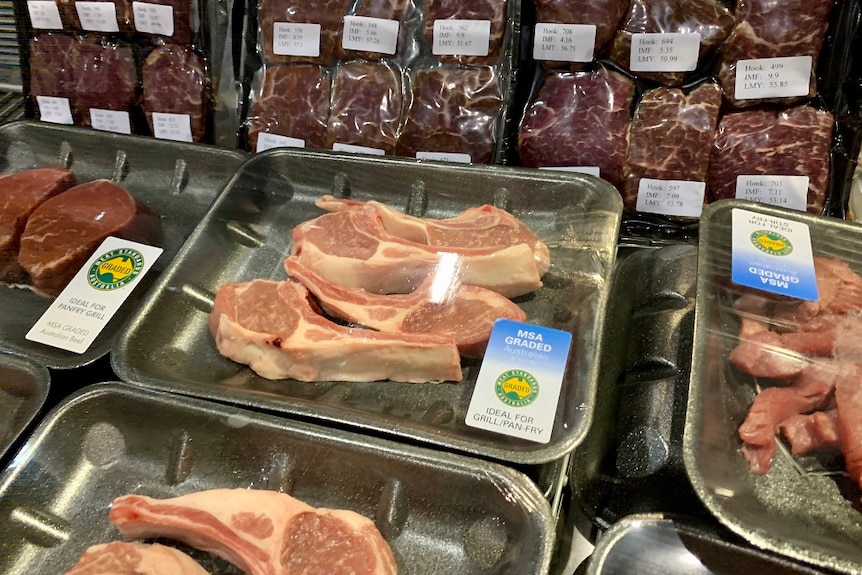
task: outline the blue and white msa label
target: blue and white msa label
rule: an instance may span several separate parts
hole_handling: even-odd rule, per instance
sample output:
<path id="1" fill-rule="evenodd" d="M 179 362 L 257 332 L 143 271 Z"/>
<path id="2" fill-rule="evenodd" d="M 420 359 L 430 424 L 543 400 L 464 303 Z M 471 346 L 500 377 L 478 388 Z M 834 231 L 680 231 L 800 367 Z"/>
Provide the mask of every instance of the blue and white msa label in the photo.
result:
<path id="1" fill-rule="evenodd" d="M 466 425 L 541 443 L 548 443 L 551 437 L 559 396 L 568 359 L 572 336 L 568 332 L 500 318 L 494 325 L 467 413 Z"/>
<path id="2" fill-rule="evenodd" d="M 818 300 L 818 294 L 809 229 L 804 223 L 735 208 L 732 212 L 732 281 L 737 284 L 795 298 L 813 301 Z"/>

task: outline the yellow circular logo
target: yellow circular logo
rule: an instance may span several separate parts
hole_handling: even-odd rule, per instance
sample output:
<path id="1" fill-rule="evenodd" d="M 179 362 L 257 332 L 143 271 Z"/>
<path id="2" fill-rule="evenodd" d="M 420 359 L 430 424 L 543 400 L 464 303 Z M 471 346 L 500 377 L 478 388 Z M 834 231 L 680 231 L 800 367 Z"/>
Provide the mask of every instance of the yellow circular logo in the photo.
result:
<path id="1" fill-rule="evenodd" d="M 143 255 L 135 249 L 124 248 L 110 251 L 97 258 L 88 271 L 88 283 L 97 290 L 108 291 L 118 289 L 131 283 L 140 273 L 143 268 L 144 262 Z"/>
<path id="2" fill-rule="evenodd" d="M 534 402 L 538 395 L 539 389 L 539 383 L 531 373 L 518 369 L 513 369 L 504 372 L 498 377 L 495 383 L 495 391 L 497 396 L 503 403 L 512 407 L 524 407 Z"/>

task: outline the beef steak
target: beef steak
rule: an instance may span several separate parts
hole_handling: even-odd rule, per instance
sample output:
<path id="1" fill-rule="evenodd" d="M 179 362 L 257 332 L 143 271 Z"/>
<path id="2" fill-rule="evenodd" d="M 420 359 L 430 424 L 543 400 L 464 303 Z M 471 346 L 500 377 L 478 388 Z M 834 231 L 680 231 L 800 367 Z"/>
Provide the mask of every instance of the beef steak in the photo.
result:
<path id="1" fill-rule="evenodd" d="M 260 37 L 265 61 L 272 64 L 278 64 L 304 62 L 328 66 L 335 64 L 337 46 L 344 17 L 352 4 L 352 0 L 324 0 L 312 2 L 293 0 L 260 0 L 258 7 L 258 17 L 260 25 Z M 276 25 L 281 23 L 302 24 L 315 24 L 320 26 L 319 41 L 319 55 L 311 56 L 276 54 L 277 46 L 275 33 Z"/>
<path id="2" fill-rule="evenodd" d="M 74 72 L 75 82 L 75 117 L 82 126 L 91 126 L 90 109 L 99 109 L 129 112 L 136 97 L 137 72 L 132 50 L 130 46 L 117 44 L 88 37 L 81 41 L 79 48 L 81 54 L 80 67 Z"/>
<path id="3" fill-rule="evenodd" d="M 204 142 L 207 131 L 208 109 L 208 83 L 205 62 L 202 56 L 187 47 L 171 44 L 163 44 L 153 49 L 147 57 L 142 68 L 142 74 L 144 97 L 144 107 L 150 128 L 154 133 L 153 112 L 189 115 L 192 137 L 194 142 Z"/>
<path id="4" fill-rule="evenodd" d="M 225 284 L 218 290 L 210 317 L 210 329 L 219 352 L 234 361 L 247 365 L 260 376 L 270 379 L 295 379 L 301 381 L 344 381 L 359 382 L 389 380 L 413 383 L 461 379 L 460 358 L 452 337 L 438 334 L 394 334 L 341 326 L 323 317 L 312 307 L 307 289 L 295 281 L 254 280 L 250 282 Z"/>
<path id="5" fill-rule="evenodd" d="M 18 261 L 30 276 L 34 289 L 48 296 L 57 296 L 103 240 L 110 235 L 145 243 L 158 242 L 161 230 L 158 216 L 121 187 L 107 180 L 95 180 L 74 187 L 44 202 L 32 213 L 22 234 Z"/>
<path id="6" fill-rule="evenodd" d="M 600 171 L 600 176 L 615 186 L 620 186 L 627 145 L 627 137 L 631 120 L 630 111 L 634 94 L 634 82 L 622 74 L 601 66 L 597 71 L 569 73 L 550 73 L 545 76 L 539 88 L 529 101 L 520 125 L 518 136 L 518 149 L 522 165 L 529 167 L 596 166 Z"/>
<path id="7" fill-rule="evenodd" d="M 252 151 L 258 151 L 258 141 L 260 133 L 268 133 L 302 140 L 307 148 L 326 148 L 326 131 L 330 108 L 330 81 L 327 72 L 319 66 L 298 64 L 291 65 L 267 66 L 255 79 L 252 108 L 248 121 L 248 138 L 249 146 Z"/>
<path id="8" fill-rule="evenodd" d="M 781 110 L 761 109 L 726 113 L 720 121 L 711 159 L 707 186 L 711 199 L 732 198 L 736 196 L 737 176 L 745 175 L 808 176 L 807 212 L 822 213 L 826 198 L 830 169 L 830 156 L 834 119 L 831 113 L 803 105 Z"/>
<path id="9" fill-rule="evenodd" d="M 371 520 L 352 511 L 315 508 L 286 494 L 273 491 L 246 489 L 217 489 L 197 492 L 169 499 L 159 500 L 140 495 L 126 495 L 113 500 L 108 517 L 124 536 L 137 538 L 167 536 L 183 541 L 192 546 L 208 550 L 234 564 L 249 575 L 289 575 L 298 573 L 337 575 L 396 575 L 396 565 L 391 549 Z"/>
<path id="10" fill-rule="evenodd" d="M 430 333 L 451 335 L 462 356 L 482 358 L 494 323 L 499 318 L 526 322 L 526 314 L 514 303 L 493 291 L 474 286 L 460 285 L 453 287 L 436 285 L 434 276 L 430 276 L 410 294 L 381 295 L 354 288 L 343 287 L 320 276 L 291 257 L 286 260 L 285 267 L 289 276 L 303 284 L 314 296 L 326 313 L 340 319 L 384 332 L 399 333 Z"/>
<path id="11" fill-rule="evenodd" d="M 446 67 L 428 68 L 420 67 L 412 72 L 403 128 L 397 144 L 397 155 L 413 157 L 419 152 L 461 153 L 469 156 L 472 163 L 486 163 L 492 160 L 496 145 L 498 125 L 502 116 L 504 103 L 500 79 L 493 67 Z"/>
<path id="12" fill-rule="evenodd" d="M 412 9 L 413 3 L 409 0 L 358 0 L 347 15 L 353 16 L 395 21 L 399 23 L 398 37 L 395 54 L 390 54 L 379 52 L 353 50 L 344 48 L 342 40 L 338 44 L 338 60 L 349 60 L 355 58 L 361 58 L 367 60 L 375 60 L 393 56 L 397 57 L 404 55 L 406 42 L 408 42 L 409 26 L 405 25 L 405 20 L 412 17 Z M 343 40 L 344 31 L 342 26 L 341 39 Z"/>
<path id="13" fill-rule="evenodd" d="M 348 144 L 384 150 L 388 155 L 394 154 L 402 118 L 403 85 L 400 67 L 383 62 L 367 62 L 355 60 L 339 65 L 333 79 L 331 106 L 327 132 L 329 148 L 336 144 Z"/>
<path id="14" fill-rule="evenodd" d="M 740 0 L 736 5 L 735 11 L 737 23 L 723 48 L 719 72 L 719 81 L 729 104 L 735 107 L 748 107 L 768 101 L 787 104 L 816 95 L 816 65 L 823 42 L 833 4 L 833 0 L 787 0 L 780 2 L 769 0 Z M 735 97 L 737 62 L 741 60 L 797 56 L 812 56 L 812 66 L 808 93 L 800 97 L 765 99 L 742 99 Z"/>
<path id="15" fill-rule="evenodd" d="M 147 575 L 160 575 L 169 573 L 173 575 L 210 575 L 198 563 L 180 550 L 156 543 L 150 544 L 115 541 L 89 547 L 82 555 L 79 560 L 65 575 L 113 575 L 124 574 Z"/>
<path id="16" fill-rule="evenodd" d="M 486 56 L 474 55 L 436 55 L 441 62 L 461 64 L 480 65 L 493 65 L 497 63 L 501 53 L 504 34 L 506 29 L 507 7 L 507 0 L 427 0 L 423 7 L 425 38 L 428 53 L 432 52 L 435 22 L 439 20 L 467 20 L 486 21 L 490 22 L 490 30 L 488 52 Z"/>
<path id="17" fill-rule="evenodd" d="M 102 4 L 103 5 L 112 4 L 115 21 L 119 32 L 123 34 L 134 33 L 132 0 L 91 0 Z M 78 0 L 58 0 L 57 3 L 64 25 L 64 29 L 68 29 L 83 32 L 87 32 L 80 18 L 79 13 Z"/>
<path id="18" fill-rule="evenodd" d="M 634 210 L 637 203 L 639 185 L 642 178 L 665 180 L 684 180 L 706 182 L 711 151 L 713 146 L 723 93 L 715 83 L 707 82 L 688 93 L 676 88 L 661 87 L 647 91 L 639 101 L 633 118 L 623 175 L 624 183 L 623 194 L 626 208 Z"/>
<path id="19" fill-rule="evenodd" d="M 196 31 L 195 26 L 198 16 L 193 8 L 199 4 L 188 0 L 146 0 L 140 2 L 141 5 L 153 4 L 162 7 L 170 7 L 173 30 L 171 34 L 157 34 L 161 36 L 167 37 L 178 44 L 186 46 L 194 45 Z M 133 13 L 133 20 L 136 31 L 144 33 L 150 33 L 147 23 L 135 18 Z"/>
<path id="20" fill-rule="evenodd" d="M 46 96 L 69 99 L 71 113 L 75 113 L 76 75 L 81 68 L 81 56 L 78 39 L 69 35 L 58 33 L 40 33 L 31 38 L 29 45 L 30 54 L 29 59 L 29 94 L 34 100 L 34 105 L 38 111 L 37 96 Z M 76 123 L 80 122 L 73 118 Z"/>
<path id="21" fill-rule="evenodd" d="M 624 0 L 535 0 L 536 21 L 540 23 L 550 23 L 591 25 L 596 27 L 595 40 L 593 48 L 594 57 L 599 57 L 605 52 L 616 32 L 618 26 L 628 7 L 629 2 Z M 555 67 L 572 65 L 569 63 L 543 61 L 545 67 Z"/>
<path id="22" fill-rule="evenodd" d="M 28 219 L 38 206 L 48 199 L 72 187 L 75 183 L 75 176 L 70 170 L 62 168 L 39 168 L 0 176 L 0 282 L 15 283 L 25 280 L 24 270 L 17 261 L 21 237 Z"/>

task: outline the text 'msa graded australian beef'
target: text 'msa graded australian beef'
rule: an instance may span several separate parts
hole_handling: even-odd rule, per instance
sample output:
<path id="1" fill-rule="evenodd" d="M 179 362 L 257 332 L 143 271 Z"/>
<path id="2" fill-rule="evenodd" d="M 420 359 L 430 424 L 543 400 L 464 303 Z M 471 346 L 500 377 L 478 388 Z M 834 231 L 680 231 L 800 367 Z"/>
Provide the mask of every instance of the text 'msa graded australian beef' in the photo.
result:
<path id="1" fill-rule="evenodd" d="M 169 537 L 214 554 L 232 563 L 249 575 L 291 575 L 314 574 L 339 575 L 396 575 L 397 567 L 390 547 L 371 520 L 353 511 L 316 508 L 287 494 L 273 491 L 244 489 L 214 489 L 162 500 L 139 495 L 121 496 L 113 501 L 108 518 L 124 536 L 132 538 Z"/>
<path id="2" fill-rule="evenodd" d="M 210 574 L 193 559 L 178 549 L 157 543 L 149 544 L 130 542 L 115 541 L 91 546 L 82 554 L 78 562 L 63 575 L 208 575 Z"/>
<path id="3" fill-rule="evenodd" d="M 301 263 L 313 269 L 324 278 L 343 285 L 382 294 L 411 292 L 429 275 L 448 275 L 450 283 L 463 283 L 493 290 L 507 297 L 516 297 L 536 290 L 542 286 L 541 278 L 550 266 L 550 259 L 536 254 L 546 254 L 547 247 L 527 229 L 531 237 L 515 236 L 501 241 L 495 236 L 483 237 L 481 225 L 464 236 L 452 234 L 455 244 L 437 245 L 408 240 L 388 232 L 375 206 L 367 205 L 347 210 L 325 214 L 296 226 L 293 231 L 292 255 L 298 256 Z M 474 209 L 473 216 L 481 220 L 482 210 L 497 210 L 489 206 Z"/>
<path id="4" fill-rule="evenodd" d="M 29 274 L 34 290 L 49 296 L 57 296 L 100 244 L 110 235 L 149 244 L 158 242 L 162 233 L 159 217 L 122 187 L 108 180 L 94 180 L 74 187 L 42 203 L 32 214 L 22 235 L 18 262 Z"/>
<path id="5" fill-rule="evenodd" d="M 387 380 L 415 383 L 434 381 L 461 381 L 460 355 L 452 337 L 440 334 L 402 333 L 383 333 L 368 329 L 352 328 L 336 324 L 319 313 L 306 288 L 297 281 L 273 281 L 260 279 L 244 283 L 225 284 L 217 291 L 210 319 L 209 327 L 219 353 L 232 360 L 247 365 L 260 376 L 270 379 L 292 378 L 301 381 L 337 381 L 360 382 Z"/>
<path id="6" fill-rule="evenodd" d="M 20 241 L 28 219 L 38 206 L 50 198 L 74 186 L 76 182 L 75 174 L 66 168 L 39 168 L 7 174 L 0 177 L 0 283 L 17 283 L 26 280 L 26 273 L 18 262 Z"/>

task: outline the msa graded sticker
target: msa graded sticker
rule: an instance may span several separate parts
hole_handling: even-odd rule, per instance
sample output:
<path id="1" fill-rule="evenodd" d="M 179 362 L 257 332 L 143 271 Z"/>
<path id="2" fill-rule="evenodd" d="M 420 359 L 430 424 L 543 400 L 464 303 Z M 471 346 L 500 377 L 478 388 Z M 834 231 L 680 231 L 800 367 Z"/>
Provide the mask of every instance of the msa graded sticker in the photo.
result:
<path id="1" fill-rule="evenodd" d="M 90 346 L 163 251 L 163 249 L 109 236 L 96 250 L 25 336 L 27 340 L 41 343 L 76 353 L 84 353 Z"/>
<path id="2" fill-rule="evenodd" d="M 551 436 L 558 402 L 571 344 L 571 334 L 564 331 L 502 319 L 495 322 L 476 383 L 466 417 L 466 425 L 541 443 L 549 443 Z"/>
<path id="3" fill-rule="evenodd" d="M 804 223 L 737 208 L 732 211 L 732 281 L 737 284 L 791 297 L 813 301 L 818 300 L 818 294 L 809 229 Z"/>

